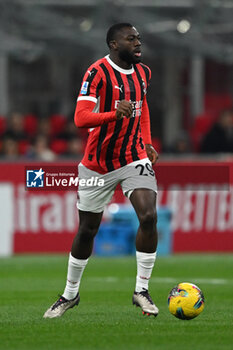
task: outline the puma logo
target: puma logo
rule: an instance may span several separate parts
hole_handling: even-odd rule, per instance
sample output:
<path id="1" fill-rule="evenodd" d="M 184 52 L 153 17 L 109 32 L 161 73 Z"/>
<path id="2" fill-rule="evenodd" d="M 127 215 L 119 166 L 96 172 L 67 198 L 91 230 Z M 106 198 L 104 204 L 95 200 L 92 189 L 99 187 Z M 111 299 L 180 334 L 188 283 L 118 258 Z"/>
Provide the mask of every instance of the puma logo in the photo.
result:
<path id="1" fill-rule="evenodd" d="M 123 85 L 120 86 L 120 87 L 116 85 L 115 84 L 115 88 L 120 90 L 121 92 L 122 94 L 123 92 Z"/>
<path id="2" fill-rule="evenodd" d="M 89 74 L 90 77 L 94 72 L 95 71 L 88 71 L 90 70 L 87 71 Z"/>

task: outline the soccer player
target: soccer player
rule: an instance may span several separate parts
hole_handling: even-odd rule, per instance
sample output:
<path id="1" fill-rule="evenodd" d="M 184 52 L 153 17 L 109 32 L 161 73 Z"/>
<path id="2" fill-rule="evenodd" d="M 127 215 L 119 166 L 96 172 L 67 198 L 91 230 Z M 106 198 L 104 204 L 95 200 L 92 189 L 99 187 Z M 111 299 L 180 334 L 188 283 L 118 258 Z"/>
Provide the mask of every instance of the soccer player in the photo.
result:
<path id="1" fill-rule="evenodd" d="M 157 240 L 156 219 L 156 200 L 157 186 L 154 172 L 151 165 L 155 163 L 158 156 L 151 144 L 150 123 L 146 94 L 151 75 L 150 69 L 141 63 L 141 41 L 138 31 L 130 23 L 119 23 L 114 25 L 108 30 L 106 39 L 110 54 L 99 60 L 90 66 L 84 76 L 75 111 L 75 123 L 77 127 L 89 128 L 89 136 L 84 156 L 79 166 L 79 179 L 100 178 L 104 180 L 104 187 L 90 186 L 83 187 L 79 185 L 77 206 L 79 210 L 79 217 L 80 221 L 78 233 L 74 239 L 69 259 L 66 286 L 63 294 L 44 314 L 44 318 L 54 318 L 63 315 L 66 310 L 79 304 L 80 299 L 79 290 L 80 280 L 93 248 L 94 238 L 98 231 L 105 206 L 109 203 L 114 193 L 116 186 L 120 184 L 124 194 L 128 197 L 134 208 L 139 220 L 139 226 L 136 238 L 136 253 L 137 267 L 136 286 L 133 295 L 133 304 L 140 307 L 144 314 L 157 316 L 159 311 L 152 300 L 148 290 L 148 285 L 156 257 Z"/>

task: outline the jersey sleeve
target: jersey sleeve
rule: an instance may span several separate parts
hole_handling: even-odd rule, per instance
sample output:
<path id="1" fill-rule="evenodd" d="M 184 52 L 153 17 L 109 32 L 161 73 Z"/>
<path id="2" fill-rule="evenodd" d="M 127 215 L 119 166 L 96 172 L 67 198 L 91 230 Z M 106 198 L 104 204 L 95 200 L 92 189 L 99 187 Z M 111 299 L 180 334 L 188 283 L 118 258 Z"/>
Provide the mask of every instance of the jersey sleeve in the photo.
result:
<path id="1" fill-rule="evenodd" d="M 150 115 L 146 96 L 148 88 L 150 84 L 151 76 L 151 71 L 149 67 L 143 64 L 141 64 L 142 67 L 144 71 L 145 75 L 144 74 L 145 82 L 143 79 L 144 87 L 143 85 L 144 91 L 144 95 L 142 107 L 141 120 L 141 131 L 143 140 L 145 144 L 152 144 L 151 133 L 150 119 Z"/>
<path id="2" fill-rule="evenodd" d="M 152 144 L 151 133 L 150 123 L 150 119 L 149 110 L 146 98 L 146 95 L 143 100 L 142 110 L 141 117 L 141 132 L 143 140 L 145 144 Z"/>
<path id="3" fill-rule="evenodd" d="M 76 126 L 80 128 L 92 128 L 97 127 L 110 122 L 112 121 L 116 121 L 116 115 L 115 111 L 106 112 L 102 113 L 97 113 L 93 112 L 95 105 L 91 100 L 82 100 L 77 102 L 75 111 L 74 120 Z"/>
<path id="4" fill-rule="evenodd" d="M 86 72 L 83 79 L 77 101 L 83 101 L 81 100 L 91 101 L 96 103 L 99 95 L 99 91 L 101 88 L 103 84 L 102 78 L 100 72 L 97 67 L 95 67 L 91 66 Z"/>
<path id="5" fill-rule="evenodd" d="M 74 117 L 75 125 L 80 128 L 92 128 L 97 127 L 110 122 L 116 120 L 116 112 L 114 111 L 100 113 L 95 111 L 97 105 L 97 102 L 103 83 L 102 77 L 100 71 L 98 70 L 98 66 L 91 66 L 87 71 L 84 76 L 81 87 L 78 97 Z"/>

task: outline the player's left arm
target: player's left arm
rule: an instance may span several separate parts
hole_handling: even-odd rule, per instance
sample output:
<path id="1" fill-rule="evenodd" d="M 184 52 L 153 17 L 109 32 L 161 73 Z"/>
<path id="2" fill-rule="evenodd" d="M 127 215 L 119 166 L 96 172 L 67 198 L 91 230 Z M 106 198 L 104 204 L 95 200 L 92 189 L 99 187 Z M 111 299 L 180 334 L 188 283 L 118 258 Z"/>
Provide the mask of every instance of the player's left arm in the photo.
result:
<path id="1" fill-rule="evenodd" d="M 152 164 L 155 164 L 158 159 L 158 154 L 157 152 L 152 145 L 151 134 L 150 121 L 150 117 L 149 110 L 146 98 L 146 95 L 143 100 L 142 110 L 141 117 L 141 131 L 143 140 L 145 144 L 147 155 Z"/>

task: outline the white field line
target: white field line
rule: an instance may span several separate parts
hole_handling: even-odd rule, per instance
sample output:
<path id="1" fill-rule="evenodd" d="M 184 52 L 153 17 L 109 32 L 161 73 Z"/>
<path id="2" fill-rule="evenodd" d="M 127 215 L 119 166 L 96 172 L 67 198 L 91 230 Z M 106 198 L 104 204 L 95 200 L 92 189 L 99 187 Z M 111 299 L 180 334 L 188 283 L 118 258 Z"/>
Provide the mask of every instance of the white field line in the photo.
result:
<path id="1" fill-rule="evenodd" d="M 199 284 L 198 283 L 217 285 L 233 284 L 233 280 L 221 279 L 213 278 L 215 279 L 207 278 L 186 278 L 181 280 L 183 281 L 181 282 L 187 282 Z M 109 277 L 87 277 L 86 279 L 91 282 L 106 282 L 108 283 L 131 282 L 135 280 L 136 279 L 132 277 L 122 278 L 111 276 L 107 276 Z M 152 277 L 149 281 L 160 283 L 180 283 L 181 279 L 174 278 L 170 277 Z"/>

